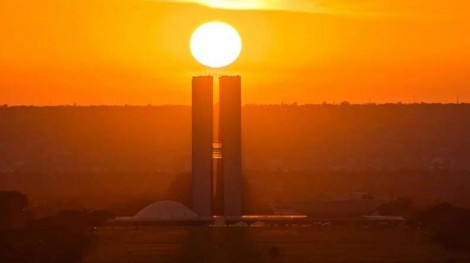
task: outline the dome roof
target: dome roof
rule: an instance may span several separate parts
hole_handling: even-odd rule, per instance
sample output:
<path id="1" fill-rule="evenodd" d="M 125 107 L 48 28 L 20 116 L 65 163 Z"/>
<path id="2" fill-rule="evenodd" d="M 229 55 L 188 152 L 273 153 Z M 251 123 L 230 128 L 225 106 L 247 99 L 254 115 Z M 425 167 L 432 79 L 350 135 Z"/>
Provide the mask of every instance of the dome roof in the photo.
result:
<path id="1" fill-rule="evenodd" d="M 198 216 L 195 212 L 180 203 L 175 201 L 166 200 L 162 201 L 155 202 L 151 204 L 144 208 L 135 215 L 133 219 L 137 221 L 184 221 L 197 220 Z"/>

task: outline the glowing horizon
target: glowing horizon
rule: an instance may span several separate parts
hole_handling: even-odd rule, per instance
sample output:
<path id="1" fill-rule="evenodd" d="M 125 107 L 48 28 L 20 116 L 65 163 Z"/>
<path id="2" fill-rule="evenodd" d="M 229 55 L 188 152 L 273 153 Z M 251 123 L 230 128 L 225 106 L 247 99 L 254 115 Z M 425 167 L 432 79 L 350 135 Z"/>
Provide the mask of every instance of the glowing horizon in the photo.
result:
<path id="1" fill-rule="evenodd" d="M 136 105 L 157 104 L 189 104 L 191 96 L 188 84 L 192 76 L 206 74 L 207 69 L 194 60 L 188 47 L 188 41 L 196 27 L 209 21 L 223 21 L 235 27 L 243 39 L 243 54 L 229 67 L 217 70 L 217 74 L 238 74 L 244 77 L 243 102 L 249 104 L 300 103 L 298 104 L 348 101 L 352 103 L 421 102 L 455 102 L 457 97 L 463 102 L 470 101 L 470 94 L 468 73 L 470 69 L 470 39 L 466 33 L 470 25 L 470 2 L 461 0 L 443 4 L 425 1 L 386 0 L 258 1 L 234 1 L 231 6 L 228 2 L 193 0 L 189 4 L 180 1 L 114 0 L 77 0 L 72 2 L 51 0 L 46 4 L 40 1 L 26 0 L 26 2 L 4 1 L 0 3 L 0 22 L 2 30 L 0 37 L 0 104 L 21 105 L 94 104 L 132 104 Z M 208 8 L 222 3 L 226 8 Z M 379 14 L 398 14 L 388 16 Z"/>

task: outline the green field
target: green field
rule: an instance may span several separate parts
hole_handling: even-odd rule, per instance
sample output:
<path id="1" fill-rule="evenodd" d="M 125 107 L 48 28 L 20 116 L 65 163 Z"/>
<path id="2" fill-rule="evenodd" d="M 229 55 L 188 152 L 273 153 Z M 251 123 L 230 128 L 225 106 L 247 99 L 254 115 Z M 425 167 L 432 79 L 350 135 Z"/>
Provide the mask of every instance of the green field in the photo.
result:
<path id="1" fill-rule="evenodd" d="M 402 227 L 387 228 L 381 227 L 337 226 L 322 227 L 318 226 L 282 228 L 272 227 L 255 228 L 251 227 L 222 227 L 218 228 L 202 227 L 140 227 L 106 227 L 95 230 L 93 244 L 84 254 L 85 262 L 202 262 L 214 263 L 237 262 L 247 263 L 252 262 L 291 262 L 296 263 L 309 262 L 334 263 L 355 262 L 359 263 L 384 262 L 408 262 L 412 263 L 427 262 L 470 262 L 470 258 L 465 255 L 443 250 L 440 246 L 431 242 L 422 234 L 416 231 Z"/>

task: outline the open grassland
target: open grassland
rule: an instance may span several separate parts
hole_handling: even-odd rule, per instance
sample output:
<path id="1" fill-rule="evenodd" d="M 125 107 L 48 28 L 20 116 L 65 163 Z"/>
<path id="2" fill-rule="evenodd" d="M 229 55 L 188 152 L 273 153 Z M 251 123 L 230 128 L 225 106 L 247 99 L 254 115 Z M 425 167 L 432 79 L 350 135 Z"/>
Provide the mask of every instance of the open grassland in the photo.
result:
<path id="1" fill-rule="evenodd" d="M 364 263 L 381 262 L 408 262 L 412 263 L 427 262 L 470 262 L 470 258 L 463 254 L 443 250 L 440 246 L 429 241 L 423 234 L 413 230 L 401 227 L 386 228 L 378 227 L 369 228 L 365 227 L 339 226 L 319 227 L 314 226 L 285 228 L 265 227 L 260 228 L 246 227 L 222 227 L 218 228 L 202 227 L 110 227 L 100 228 L 95 231 L 95 239 L 92 246 L 85 252 L 84 262 L 189 262 L 245 263 L 254 262 L 291 262 L 296 263 L 319 262 L 323 263 L 350 262 Z"/>

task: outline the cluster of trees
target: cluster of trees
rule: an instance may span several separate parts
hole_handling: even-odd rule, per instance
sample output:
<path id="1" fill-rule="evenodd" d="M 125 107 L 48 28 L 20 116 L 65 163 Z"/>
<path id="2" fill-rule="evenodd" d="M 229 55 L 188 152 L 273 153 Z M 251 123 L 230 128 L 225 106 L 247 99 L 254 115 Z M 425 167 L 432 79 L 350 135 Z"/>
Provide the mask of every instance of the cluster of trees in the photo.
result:
<path id="1" fill-rule="evenodd" d="M 407 218 L 409 225 L 425 233 L 428 237 L 444 246 L 443 248 L 463 250 L 470 253 L 470 209 L 455 206 L 449 203 L 441 203 L 430 206 L 426 208 L 420 208 L 410 197 L 401 197 L 389 201 L 378 207 L 378 211 L 381 215 L 390 216 L 403 216 Z"/>
<path id="2" fill-rule="evenodd" d="M 441 203 L 414 214 L 410 220 L 411 224 L 427 232 L 429 237 L 445 246 L 445 247 L 455 249 L 462 249 L 470 253 L 470 209 L 456 207 L 448 203 Z"/>
<path id="3" fill-rule="evenodd" d="M 107 211 L 95 211 L 91 212 L 83 211 L 62 211 L 53 216 L 46 217 L 35 219 L 27 212 L 27 198 L 24 194 L 17 192 L 0 192 L 0 262 L 11 263 L 48 262 L 55 262 L 59 263 L 66 262 L 81 262 L 83 250 L 91 243 L 91 227 L 101 225 L 106 221 L 114 216 Z"/>
<path id="4" fill-rule="evenodd" d="M 26 223 L 28 219 L 29 215 L 26 210 L 26 208 L 28 205 L 28 200 L 25 194 L 13 191 L 0 191 L 0 232 L 9 229 L 17 229 L 23 227 Z"/>
<path id="5" fill-rule="evenodd" d="M 441 244 L 446 248 L 464 250 L 470 253 L 470 209 L 455 206 L 449 203 L 440 203 L 423 209 L 416 205 L 410 197 L 401 197 L 392 200 L 379 206 L 378 210 L 381 215 L 394 216 L 403 216 L 407 218 L 409 225 L 425 233 L 431 239 Z"/>

